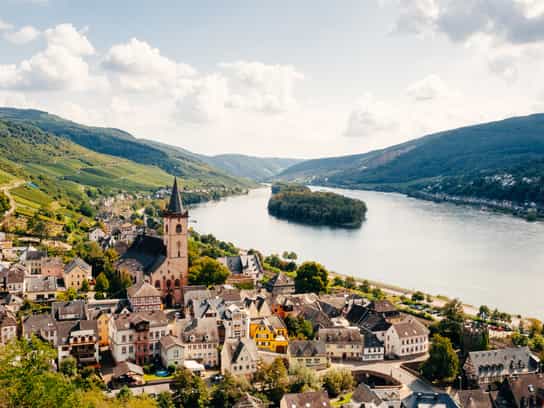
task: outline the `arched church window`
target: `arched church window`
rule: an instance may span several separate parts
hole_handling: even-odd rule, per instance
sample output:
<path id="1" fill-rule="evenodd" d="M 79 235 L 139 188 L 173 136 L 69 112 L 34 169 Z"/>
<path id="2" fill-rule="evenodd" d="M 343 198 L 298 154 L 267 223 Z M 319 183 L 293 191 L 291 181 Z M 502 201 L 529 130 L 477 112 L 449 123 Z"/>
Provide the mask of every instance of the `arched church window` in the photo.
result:
<path id="1" fill-rule="evenodd" d="M 175 281 L 175 287 L 178 288 L 180 287 L 180 281 L 181 280 L 177 279 Z"/>
<path id="2" fill-rule="evenodd" d="M 178 258 L 181 257 L 181 242 L 179 241 L 177 241 L 177 256 Z"/>
<path id="3" fill-rule="evenodd" d="M 160 282 L 161 281 L 157 280 L 155 282 L 155 288 L 160 289 Z"/>
<path id="4" fill-rule="evenodd" d="M 165 228 L 166 233 L 168 233 L 168 223 L 167 225 L 166 223 Z"/>
<path id="5" fill-rule="evenodd" d="M 166 287 L 169 288 L 171 287 L 171 282 L 172 281 L 168 280 L 166 282 Z"/>
<path id="6" fill-rule="evenodd" d="M 176 233 L 180 233 L 182 232 L 182 228 L 181 224 L 177 224 L 176 227 Z"/>

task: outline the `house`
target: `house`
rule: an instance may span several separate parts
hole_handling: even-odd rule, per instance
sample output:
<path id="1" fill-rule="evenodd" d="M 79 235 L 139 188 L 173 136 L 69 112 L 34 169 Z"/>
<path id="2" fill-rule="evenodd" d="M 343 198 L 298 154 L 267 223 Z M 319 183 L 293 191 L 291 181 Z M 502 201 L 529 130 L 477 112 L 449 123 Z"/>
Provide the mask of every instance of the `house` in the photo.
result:
<path id="1" fill-rule="evenodd" d="M 26 269 L 28 274 L 35 275 L 40 275 L 42 266 L 42 259 L 47 257 L 47 252 L 30 247 L 23 251 L 19 259 L 22 264 Z"/>
<path id="2" fill-rule="evenodd" d="M 120 383 L 125 384 L 129 383 L 135 385 L 141 385 L 145 383 L 144 378 L 144 373 L 143 368 L 135 364 L 125 361 L 116 365 L 113 370 L 112 377 L 112 381 Z"/>
<path id="3" fill-rule="evenodd" d="M 331 359 L 354 360 L 362 360 L 363 356 L 363 337 L 361 334 L 359 329 L 355 327 L 349 327 L 345 328 L 325 328 L 318 331 L 317 339 L 325 344 L 327 354 Z"/>
<path id="4" fill-rule="evenodd" d="M 250 319 L 265 318 L 271 316 L 272 312 L 267 298 L 262 295 L 257 295 L 253 297 L 248 297 L 244 298 L 243 303 L 244 307 L 247 311 L 249 315 Z"/>
<path id="5" fill-rule="evenodd" d="M 328 368 L 330 362 L 327 354 L 325 345 L 323 342 L 315 340 L 294 340 L 289 343 L 288 350 L 288 356 L 290 365 L 295 363 L 317 370 Z"/>
<path id="6" fill-rule="evenodd" d="M 287 353 L 288 337 L 287 329 L 284 322 L 276 316 L 273 315 L 266 318 L 253 319 L 250 323 L 250 337 L 255 340 L 257 347 L 261 350 L 270 351 L 276 353 Z"/>
<path id="7" fill-rule="evenodd" d="M 449 394 L 441 392 L 442 393 L 430 393 L 414 392 L 402 401 L 401 407 L 404 408 L 462 408 L 458 404 Z"/>
<path id="8" fill-rule="evenodd" d="M 86 320 L 86 305 L 84 300 L 73 300 L 70 301 L 53 302 L 51 306 L 51 314 L 56 321 L 73 320 Z"/>
<path id="9" fill-rule="evenodd" d="M 0 344 L 5 345 L 13 339 L 17 339 L 17 321 L 14 314 L 3 307 L 0 311 Z"/>
<path id="10" fill-rule="evenodd" d="M 218 350 L 219 344 L 219 336 L 216 318 L 189 319 L 181 320 L 177 322 L 177 333 L 184 346 L 185 360 L 194 360 L 208 367 L 216 367 L 219 363 L 219 354 Z"/>
<path id="11" fill-rule="evenodd" d="M 48 314 L 38 314 L 29 316 L 22 322 L 22 337 L 29 340 L 33 334 L 48 342 L 54 345 L 57 343 L 57 328 L 56 323 L 52 316 Z"/>
<path id="12" fill-rule="evenodd" d="M 94 318 L 97 323 L 97 331 L 99 343 L 99 347 L 104 347 L 109 346 L 109 321 L 111 316 L 109 312 L 101 310 L 94 314 Z"/>
<path id="13" fill-rule="evenodd" d="M 55 300 L 57 291 L 64 291 L 64 287 L 61 287 L 58 283 L 58 278 L 51 276 L 29 276 L 25 278 L 25 289 L 24 298 L 34 302 L 50 302 Z"/>
<path id="14" fill-rule="evenodd" d="M 96 320 L 67 320 L 56 322 L 57 332 L 57 339 L 56 344 L 59 364 L 64 359 L 71 356 L 75 358 L 78 363 L 86 365 L 96 365 L 99 361 L 99 345 L 97 333 Z"/>
<path id="15" fill-rule="evenodd" d="M 109 323 L 109 342 L 112 355 L 115 362 L 132 361 L 140 365 L 147 364 L 154 360 L 160 356 L 160 339 L 169 334 L 168 324 L 168 320 L 164 312 L 160 311 L 138 312 L 130 313 L 125 311 L 120 314 L 111 316 Z"/>
<path id="16" fill-rule="evenodd" d="M 529 408 L 544 407 L 544 376 L 541 374 L 525 374 L 527 375 L 514 376 L 506 378 L 500 386 L 498 395 L 495 401 L 495 407 Z"/>
<path id="17" fill-rule="evenodd" d="M 250 324 L 250 320 L 247 312 L 235 304 L 225 305 L 223 302 L 218 310 L 219 314 L 221 332 L 225 340 L 247 338 L 249 338 Z"/>
<path id="18" fill-rule="evenodd" d="M 421 354 L 428 352 L 429 343 L 428 339 L 429 335 L 429 331 L 426 326 L 421 323 L 418 319 L 412 317 L 408 317 L 403 320 L 392 324 L 390 328 L 386 333 L 385 340 L 385 352 L 386 356 L 404 358 Z"/>
<path id="19" fill-rule="evenodd" d="M 64 263 L 60 257 L 48 257 L 42 259 L 41 274 L 44 276 L 53 276 L 60 279 L 63 278 L 64 268 Z"/>
<path id="20" fill-rule="evenodd" d="M 145 281 L 142 281 L 132 286 L 127 289 L 127 297 L 129 301 L 131 309 L 135 312 L 144 311 L 150 311 L 154 310 L 158 311 L 162 310 L 161 294 L 158 289 L 157 289 Z"/>
<path id="21" fill-rule="evenodd" d="M 23 305 L 24 302 L 22 298 L 18 296 L 8 292 L 0 292 L 0 306 L 13 313 L 16 314 L 20 309 Z"/>
<path id="22" fill-rule="evenodd" d="M 400 317 L 400 313 L 394 305 L 388 300 L 377 300 L 372 302 L 368 305 L 368 309 L 372 312 L 376 313 L 382 316 L 387 319 L 392 319 Z"/>
<path id="23" fill-rule="evenodd" d="M 104 238 L 105 238 L 107 234 L 101 229 L 102 228 L 97 227 L 95 228 L 94 228 L 89 232 L 88 237 L 89 241 L 99 242 Z"/>
<path id="24" fill-rule="evenodd" d="M 93 279 L 92 274 L 92 267 L 79 257 L 76 257 L 69 263 L 64 267 L 64 281 L 66 289 L 72 288 L 76 290 L 80 290 L 84 281 L 90 282 Z"/>
<path id="25" fill-rule="evenodd" d="M 320 309 L 325 313 L 331 318 L 341 317 L 346 308 L 347 304 L 347 298 L 343 295 L 319 295 L 319 301 Z"/>
<path id="26" fill-rule="evenodd" d="M 286 295 L 280 294 L 273 297 L 272 306 L 272 313 L 283 319 L 288 316 L 297 316 L 301 311 L 304 306 L 311 306 L 314 308 L 318 307 L 318 303 L 319 297 L 315 294 L 310 293 L 306 294 L 292 294 Z"/>
<path id="27" fill-rule="evenodd" d="M 262 400 L 259 399 L 246 392 L 246 393 L 243 394 L 233 406 L 233 408 L 265 408 L 265 405 Z"/>
<path id="28" fill-rule="evenodd" d="M 280 402 L 280 408 L 330 408 L 332 407 L 328 396 L 326 391 L 314 391 L 312 392 L 308 392 L 296 394 L 285 394 L 282 398 Z"/>
<path id="29" fill-rule="evenodd" d="M 364 383 L 360 383 L 354 391 L 352 395 L 351 400 L 346 406 L 346 408 L 358 408 L 362 407 L 367 408 L 400 408 L 401 402 L 399 390 L 383 388 L 377 388 L 373 389 Z"/>
<path id="30" fill-rule="evenodd" d="M 459 390 L 453 394 L 453 397 L 458 404 L 462 408 L 493 408 L 493 405 L 490 394 L 479 388 L 478 389 L 464 390 Z"/>
<path id="31" fill-rule="evenodd" d="M 226 340 L 221 351 L 221 372 L 224 374 L 228 372 L 234 375 L 241 376 L 249 376 L 257 371 L 259 364 L 259 358 L 257 348 L 254 340 L 246 338 L 239 339 Z"/>
<path id="32" fill-rule="evenodd" d="M 244 254 L 240 255 L 223 257 L 216 259 L 228 268 L 232 276 L 236 278 L 241 278 L 246 277 L 251 279 L 255 283 L 262 278 L 264 271 L 258 256 L 254 254 Z"/>
<path id="33" fill-rule="evenodd" d="M 380 361 L 384 359 L 385 347 L 383 342 L 379 340 L 375 334 L 368 330 L 363 328 L 361 332 L 363 336 L 363 361 Z"/>
<path id="34" fill-rule="evenodd" d="M 540 360 L 536 356 L 532 354 L 528 347 L 521 347 L 519 348 L 509 348 L 494 350 L 470 352 L 464 365 L 463 369 L 468 380 L 479 385 L 483 385 L 496 382 L 500 382 L 509 377 L 515 375 L 529 374 L 537 372 Z"/>
<path id="35" fill-rule="evenodd" d="M 183 305 L 183 287 L 188 285 L 188 223 L 189 213 L 184 208 L 175 178 L 169 203 L 163 215 L 163 234 L 162 238 L 142 234 L 137 236 L 132 244 L 116 264 L 117 273 L 130 277 L 134 283 L 139 283 L 146 277 L 152 285 L 160 292 L 162 301 L 168 308 L 177 305 Z"/>
<path id="36" fill-rule="evenodd" d="M 183 365 L 184 357 L 184 346 L 178 338 L 171 335 L 168 335 L 160 338 L 160 354 L 161 360 L 163 367 L 167 368 L 172 366 L 177 367 Z"/>
<path id="37" fill-rule="evenodd" d="M 7 292 L 11 294 L 18 294 L 22 295 L 24 293 L 25 285 L 25 281 L 26 269 L 22 265 L 18 264 L 12 264 L 9 268 L 0 270 L 0 286 L 2 292 Z"/>
<path id="38" fill-rule="evenodd" d="M 266 289 L 271 292 L 273 296 L 281 294 L 295 294 L 295 287 L 294 280 L 285 274 L 283 273 L 278 273 L 266 283 Z"/>

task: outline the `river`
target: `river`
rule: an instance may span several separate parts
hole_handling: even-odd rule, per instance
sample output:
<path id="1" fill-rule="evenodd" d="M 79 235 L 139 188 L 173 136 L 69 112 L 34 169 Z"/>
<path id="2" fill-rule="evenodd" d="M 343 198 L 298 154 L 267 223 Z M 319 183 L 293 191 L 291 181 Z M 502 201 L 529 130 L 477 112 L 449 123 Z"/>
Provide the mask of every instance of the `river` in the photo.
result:
<path id="1" fill-rule="evenodd" d="M 444 203 L 439 204 L 411 198 L 398 194 L 326 188 L 322 189 L 365 201 L 368 207 L 367 219 L 359 229 L 351 230 L 303 225 L 274 218 L 267 213 L 267 202 L 270 195 L 269 187 L 252 190 L 247 196 L 238 196 L 199 205 L 190 209 L 193 228 L 202 233 L 211 233 L 222 240 L 230 241 L 241 248 L 256 248 L 267 254 L 294 250 L 301 260 L 314 260 L 323 264 L 331 271 L 382 282 L 410 289 L 418 289 L 434 295 L 440 294 L 460 298 L 465 302 L 478 306 L 484 304 L 512 313 L 544 318 L 544 223 L 531 223 L 506 215 L 481 211 L 474 208 Z"/>

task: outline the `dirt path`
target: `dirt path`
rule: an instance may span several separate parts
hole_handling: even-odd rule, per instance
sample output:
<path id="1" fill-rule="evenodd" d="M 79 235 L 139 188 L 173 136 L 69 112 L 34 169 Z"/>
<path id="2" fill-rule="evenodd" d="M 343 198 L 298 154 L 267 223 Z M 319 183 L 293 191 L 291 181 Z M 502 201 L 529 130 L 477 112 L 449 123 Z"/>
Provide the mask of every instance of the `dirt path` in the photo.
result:
<path id="1" fill-rule="evenodd" d="M 15 212 L 16 207 L 16 203 L 9 190 L 16 188 L 24 184 L 26 182 L 23 180 L 16 180 L 4 186 L 0 187 L 0 191 L 4 193 L 8 198 L 10 203 L 10 209 L 4 214 L 2 222 L 0 224 L 1 224 Z"/>

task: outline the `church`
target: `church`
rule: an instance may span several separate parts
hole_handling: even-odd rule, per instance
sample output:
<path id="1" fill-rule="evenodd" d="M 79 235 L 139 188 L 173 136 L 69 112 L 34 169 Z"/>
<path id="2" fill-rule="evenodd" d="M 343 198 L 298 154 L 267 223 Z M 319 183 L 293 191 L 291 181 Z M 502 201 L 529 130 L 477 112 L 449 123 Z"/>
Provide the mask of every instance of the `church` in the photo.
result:
<path id="1" fill-rule="evenodd" d="M 145 281 L 149 282 L 160 294 L 163 303 L 166 307 L 170 307 L 183 304 L 183 287 L 188 285 L 188 211 L 184 209 L 176 180 L 175 178 L 169 203 L 163 215 L 163 238 L 144 235 L 138 235 L 127 251 L 117 263 L 116 268 L 119 273 L 130 278 L 135 285 Z"/>

